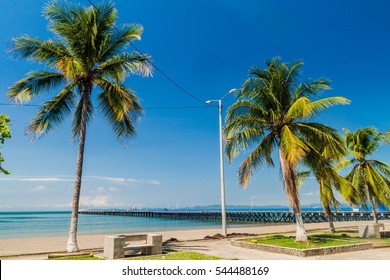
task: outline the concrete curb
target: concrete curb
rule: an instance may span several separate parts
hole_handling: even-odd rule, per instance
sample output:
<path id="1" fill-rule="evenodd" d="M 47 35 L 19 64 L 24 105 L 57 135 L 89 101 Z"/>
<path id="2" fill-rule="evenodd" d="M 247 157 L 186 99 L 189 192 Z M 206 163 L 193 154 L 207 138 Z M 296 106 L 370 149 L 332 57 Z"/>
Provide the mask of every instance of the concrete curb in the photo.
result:
<path id="1" fill-rule="evenodd" d="M 293 248 L 283 247 L 273 245 L 257 244 L 248 242 L 240 241 L 244 239 L 238 239 L 236 240 L 232 240 L 231 243 L 232 246 L 250 249 L 260 250 L 273 253 L 278 253 L 291 255 L 299 257 L 310 257 L 314 256 L 336 254 L 364 250 L 373 249 L 373 242 L 368 242 L 356 244 L 325 247 L 309 249 L 297 249 Z"/>

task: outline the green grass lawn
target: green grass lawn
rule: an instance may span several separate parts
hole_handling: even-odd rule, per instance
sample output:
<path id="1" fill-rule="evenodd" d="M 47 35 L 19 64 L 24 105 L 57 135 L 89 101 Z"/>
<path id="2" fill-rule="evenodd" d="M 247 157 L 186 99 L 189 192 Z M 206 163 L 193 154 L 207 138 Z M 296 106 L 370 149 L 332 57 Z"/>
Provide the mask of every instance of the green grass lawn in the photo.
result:
<path id="1" fill-rule="evenodd" d="M 169 251 L 164 254 L 155 256 L 151 256 L 133 257 L 128 259 L 135 260 L 220 260 L 221 258 L 213 256 L 211 256 L 199 253 L 190 251 Z"/>
<path id="2" fill-rule="evenodd" d="M 173 251 L 167 251 L 160 255 L 147 256 L 131 257 L 126 258 L 126 260 L 220 260 L 221 258 L 190 251 L 175 251 L 171 250 Z M 74 257 L 70 257 L 54 258 L 50 260 L 103 260 L 105 259 L 93 256 L 72 256 Z"/>
<path id="3" fill-rule="evenodd" d="M 272 245 L 291 248 L 300 249 L 308 249 L 324 247 L 333 246 L 348 245 L 362 243 L 368 241 L 367 239 L 363 239 L 351 236 L 348 234 L 341 232 L 334 234 L 314 234 L 308 236 L 309 240 L 306 242 L 296 242 L 294 237 L 279 235 L 268 236 L 259 238 L 249 238 L 244 240 L 247 242 L 261 244 Z"/>
<path id="4" fill-rule="evenodd" d="M 319 234 L 321 235 L 316 234 L 310 235 L 315 237 L 319 236 L 323 238 L 340 239 L 348 240 L 353 241 L 368 242 L 372 242 L 374 243 L 374 247 L 377 246 L 386 246 L 384 247 L 390 246 L 390 238 L 369 238 L 371 239 L 365 238 L 360 238 L 358 235 L 358 231 L 340 231 L 340 232 L 325 234 Z"/>
<path id="5" fill-rule="evenodd" d="M 105 259 L 93 256 L 75 256 L 73 257 L 68 257 L 54 258 L 49 259 L 51 260 L 103 260 Z"/>

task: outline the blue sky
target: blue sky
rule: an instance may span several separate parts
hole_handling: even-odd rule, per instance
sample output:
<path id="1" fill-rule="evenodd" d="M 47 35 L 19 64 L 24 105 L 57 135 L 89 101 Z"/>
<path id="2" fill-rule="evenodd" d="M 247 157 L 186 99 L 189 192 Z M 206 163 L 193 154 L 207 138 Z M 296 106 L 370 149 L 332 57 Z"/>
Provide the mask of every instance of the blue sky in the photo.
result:
<path id="1" fill-rule="evenodd" d="M 232 88 L 239 88 L 247 77 L 248 69 L 254 65 L 264 67 L 264 60 L 279 56 L 285 61 L 304 60 L 301 79 L 326 77 L 332 80 L 332 89 L 322 96 L 344 96 L 353 101 L 349 106 L 331 108 L 316 119 L 340 130 L 344 128 L 354 130 L 360 127 L 373 126 L 384 132 L 390 127 L 388 110 L 390 98 L 388 83 L 390 75 L 390 22 L 388 1 L 329 0 L 325 1 L 245 0 L 236 1 L 218 0 L 179 1 L 175 0 L 116 0 L 115 5 L 119 13 L 118 23 L 141 23 L 144 27 L 143 39 L 134 43 L 142 52 L 150 54 L 154 63 L 190 93 L 201 100 L 218 99 Z M 125 146 L 117 140 L 104 119 L 97 113 L 88 128 L 81 201 L 81 208 L 104 207 L 165 207 L 170 208 L 220 203 L 218 120 L 218 109 L 212 105 L 207 106 L 185 94 L 155 70 L 153 78 L 129 77 L 126 84 L 137 92 L 145 109 L 144 117 L 137 123 L 137 135 Z M 13 174 L 0 176 L 0 211 L 69 209 L 72 196 L 77 147 L 71 140 L 70 121 L 51 133 L 31 143 L 23 131 L 38 107 L 0 105 L 0 113 L 8 114 L 12 121 L 12 138 L 3 145 L 4 166 Z M 30 70 L 42 69 L 41 65 L 9 57 L 5 51 L 11 47 L 12 38 L 25 34 L 42 39 L 54 37 L 47 30 L 47 21 L 41 16 L 42 8 L 46 1 L 38 0 L 24 1 L 20 0 L 8 1 L 2 0 L 0 24 L 0 104 L 9 103 L 5 97 L 6 89 Z M 256 173 L 247 189 L 243 190 L 238 184 L 237 168 L 244 157 L 240 156 L 231 164 L 225 164 L 227 203 L 253 205 L 288 204 L 281 182 L 278 168 L 265 168 Z M 319 203 L 317 184 L 310 178 L 301 188 L 301 204 Z M 389 162 L 390 147 L 383 147 L 375 157 Z M 234 96 L 227 96 L 224 100 L 225 108 L 234 102 Z M 31 103 L 36 105 L 50 97 L 46 96 Z M 88 7 L 88 1 L 76 1 Z M 173 108 L 196 106 L 200 108 Z"/>

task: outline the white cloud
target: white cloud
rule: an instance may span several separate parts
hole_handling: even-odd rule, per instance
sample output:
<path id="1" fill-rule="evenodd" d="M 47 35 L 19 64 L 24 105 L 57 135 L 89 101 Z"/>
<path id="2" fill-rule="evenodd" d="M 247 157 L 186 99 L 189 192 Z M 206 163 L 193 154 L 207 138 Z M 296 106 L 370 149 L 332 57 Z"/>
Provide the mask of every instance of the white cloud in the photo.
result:
<path id="1" fill-rule="evenodd" d="M 97 191 L 100 193 L 104 193 L 105 191 L 106 190 L 102 187 L 99 187 Z"/>
<path id="2" fill-rule="evenodd" d="M 114 182 L 123 183 L 127 181 L 127 179 L 118 177 L 112 177 L 96 176 L 86 176 L 86 178 L 89 178 L 101 180 L 105 180 Z"/>
<path id="3" fill-rule="evenodd" d="M 13 178 L 7 177 L 9 178 L 0 178 L 1 181 L 15 181 L 34 182 L 58 182 L 69 181 L 73 181 L 73 179 L 66 178 L 52 177 L 37 177 L 17 178 Z"/>
<path id="4" fill-rule="evenodd" d="M 17 179 L 17 181 L 21 181 L 38 182 L 56 182 L 69 181 L 73 181 L 73 179 L 56 178 L 54 177 L 44 177 L 40 178 L 25 178 Z"/>
<path id="5" fill-rule="evenodd" d="M 109 191 L 114 192 L 119 190 L 119 189 L 114 187 L 110 187 L 109 190 Z"/>
<path id="6" fill-rule="evenodd" d="M 84 176 L 83 179 L 86 180 L 90 179 L 99 180 L 103 180 L 118 183 L 133 183 L 153 185 L 161 185 L 161 182 L 157 180 L 153 179 L 141 179 L 129 178 L 117 177 L 97 176 Z M 16 177 L 6 176 L 8 177 L 0 178 L 0 181 L 12 181 L 33 182 L 65 182 L 74 181 L 74 178 L 71 176 L 49 177 Z"/>
<path id="7" fill-rule="evenodd" d="M 43 192 L 47 191 L 47 190 L 46 186 L 42 185 L 37 185 L 39 186 L 36 186 L 30 189 L 32 192 Z"/>
<path id="8" fill-rule="evenodd" d="M 129 178 L 115 177 L 97 176 L 87 176 L 84 178 L 90 178 L 100 180 L 105 180 L 118 183 L 135 183 L 144 184 L 157 185 L 161 185 L 161 182 L 157 180 L 153 179 L 139 179 Z"/>
<path id="9" fill-rule="evenodd" d="M 54 204 L 53 207 L 56 208 L 70 208 L 72 207 L 72 203 L 70 202 L 68 203 L 64 203 Z"/>
<path id="10" fill-rule="evenodd" d="M 104 195 L 99 195 L 95 197 L 82 196 L 80 199 L 80 205 L 86 207 L 106 207 L 110 205 L 110 196 Z"/>
<path id="11" fill-rule="evenodd" d="M 157 185 L 161 185 L 161 182 L 157 180 L 147 180 L 141 179 L 140 182 L 143 182 L 148 184 Z"/>
<path id="12" fill-rule="evenodd" d="M 312 196 L 317 195 L 312 191 L 309 192 L 301 194 L 304 196 Z"/>

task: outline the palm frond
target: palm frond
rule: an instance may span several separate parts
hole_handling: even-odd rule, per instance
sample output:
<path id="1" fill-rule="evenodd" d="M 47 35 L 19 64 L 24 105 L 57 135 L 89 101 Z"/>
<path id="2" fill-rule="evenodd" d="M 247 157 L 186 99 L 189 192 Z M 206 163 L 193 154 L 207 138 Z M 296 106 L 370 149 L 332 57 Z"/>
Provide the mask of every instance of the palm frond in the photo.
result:
<path id="1" fill-rule="evenodd" d="M 42 41 L 38 39 L 32 38 L 28 35 L 24 35 L 17 38 L 13 39 L 14 46 L 9 52 L 16 57 L 20 57 L 29 59 L 33 61 L 37 61 L 45 64 L 48 66 L 56 67 L 57 63 L 64 59 L 72 58 L 72 55 L 61 42 L 57 41 L 47 40 L 49 41 Z"/>
<path id="2" fill-rule="evenodd" d="M 390 178 L 390 165 L 389 163 L 377 160 L 370 160 L 369 159 L 368 164 L 383 174 L 387 177 Z"/>
<path id="3" fill-rule="evenodd" d="M 294 119 L 299 118 L 304 119 L 311 116 L 312 114 L 310 103 L 310 100 L 306 97 L 302 97 L 298 99 L 297 99 L 290 107 L 286 114 L 286 118 L 289 119 Z"/>
<path id="4" fill-rule="evenodd" d="M 258 170 L 264 163 L 264 160 L 270 167 L 274 164 L 271 156 L 273 149 L 273 141 L 272 137 L 265 137 L 263 140 L 244 161 L 240 166 L 238 172 L 239 181 L 240 185 L 246 187 L 249 182 L 254 170 Z"/>
<path id="5" fill-rule="evenodd" d="M 346 160 L 342 160 L 338 162 L 335 164 L 335 168 L 338 170 L 341 170 L 348 167 L 349 166 L 351 166 L 355 164 L 356 163 L 355 159 L 348 159 Z"/>
<path id="6" fill-rule="evenodd" d="M 286 76 L 286 82 L 289 83 L 291 82 L 294 83 L 299 72 L 298 73 L 298 69 L 304 65 L 304 62 L 302 61 L 298 61 L 289 66 L 288 73 Z"/>
<path id="7" fill-rule="evenodd" d="M 118 138 L 129 136 L 133 136 L 135 133 L 135 128 L 133 124 L 142 114 L 142 109 L 137 97 L 132 90 L 123 86 L 112 83 L 107 80 L 101 79 L 96 81 L 99 86 L 104 90 L 99 96 L 99 106 L 103 114 L 111 125 Z"/>
<path id="8" fill-rule="evenodd" d="M 226 146 L 225 151 L 230 162 L 242 151 L 247 150 L 253 144 L 259 141 L 263 135 L 264 131 L 254 127 L 255 128 L 247 128 L 240 131 L 235 131 L 234 134 L 227 133 Z M 234 125 L 233 123 L 228 125 Z M 229 127 L 226 128 L 229 129 Z"/>
<path id="9" fill-rule="evenodd" d="M 280 146 L 281 150 L 288 162 L 292 164 L 293 165 L 295 165 L 305 157 L 309 151 L 310 150 L 308 146 L 300 139 L 293 132 L 288 126 L 284 126 L 281 131 L 280 138 Z"/>
<path id="10" fill-rule="evenodd" d="M 341 205 L 336 199 L 334 195 L 333 190 L 331 184 L 329 184 L 329 181 L 325 180 L 320 180 L 319 183 L 320 188 L 319 186 L 320 199 L 324 207 L 324 209 L 329 207 L 331 206 L 335 208 L 339 207 Z"/>
<path id="11" fill-rule="evenodd" d="M 21 104 L 29 102 L 34 97 L 51 90 L 54 89 L 60 85 L 65 82 L 64 76 L 60 73 L 46 72 L 30 71 L 25 78 L 18 81 L 12 85 L 7 93 L 7 97 L 12 100 L 21 103 Z"/>
<path id="12" fill-rule="evenodd" d="M 122 26 L 118 28 L 119 31 L 110 34 L 103 39 L 100 47 L 98 56 L 101 61 L 104 61 L 111 58 L 116 54 L 122 51 L 126 47 L 134 40 L 140 40 L 143 32 L 143 28 L 142 25 L 136 24 L 128 24 Z"/>
<path id="13" fill-rule="evenodd" d="M 227 112 L 226 117 L 226 121 L 228 122 L 233 121 L 235 117 L 240 116 L 244 116 L 246 115 L 255 117 L 263 120 L 263 122 L 266 120 L 268 112 L 260 105 L 254 103 L 249 100 L 238 100 L 230 106 Z"/>
<path id="14" fill-rule="evenodd" d="M 366 154 L 368 155 L 372 154 L 378 150 L 380 146 L 384 143 L 386 139 L 386 135 L 383 133 L 376 133 L 376 130 L 374 136 L 371 140 L 367 146 L 365 150 L 366 150 Z"/>
<path id="15" fill-rule="evenodd" d="M 96 59 L 98 38 L 98 27 L 96 11 L 94 8 L 85 9 L 79 4 L 68 4 L 56 1 L 47 4 L 44 10 L 44 14 L 50 23 L 49 28 L 60 37 L 62 41 L 67 45 L 73 56 L 77 58 L 80 61 L 84 61 L 91 68 L 96 63 Z"/>
<path id="16" fill-rule="evenodd" d="M 260 134 L 266 127 L 263 120 L 254 116 L 248 115 L 244 115 L 242 116 L 238 116 L 233 119 L 230 120 L 226 125 L 224 129 L 225 135 L 229 138 L 236 134 L 246 130 L 249 129 L 253 128 L 259 130 Z"/>
<path id="17" fill-rule="evenodd" d="M 126 76 L 130 74 L 139 74 L 145 77 L 152 75 L 152 66 L 149 59 L 149 56 L 145 55 L 140 55 L 136 52 L 129 53 L 125 53 L 115 56 L 111 59 L 107 60 L 98 67 L 95 71 L 101 73 L 101 75 L 111 78 L 118 82 L 123 81 Z"/>
<path id="18" fill-rule="evenodd" d="M 310 171 L 312 170 L 307 170 L 303 171 L 297 172 L 296 176 L 297 178 L 297 182 L 298 186 L 301 186 L 305 180 L 307 180 L 310 176 L 312 172 Z"/>
<path id="19" fill-rule="evenodd" d="M 385 177 L 382 175 L 374 168 L 370 165 L 367 165 L 364 171 L 366 180 L 366 183 L 369 191 L 376 200 L 378 203 L 382 203 L 386 205 L 386 206 L 390 206 L 390 180 Z"/>
<path id="20" fill-rule="evenodd" d="M 117 11 L 114 6 L 115 5 L 111 2 L 106 2 L 108 3 L 103 3 L 98 6 L 95 8 L 91 7 L 90 9 L 92 9 L 95 14 L 96 18 L 96 23 L 97 32 L 98 36 L 97 45 L 103 45 L 103 41 L 108 37 L 113 34 L 113 32 L 112 28 L 115 24 L 115 20 L 118 18 Z M 123 30 L 119 31 L 123 32 Z"/>
<path id="21" fill-rule="evenodd" d="M 56 127 L 62 123 L 65 117 L 70 115 L 72 108 L 74 104 L 74 95 L 73 91 L 74 84 L 70 83 L 57 95 L 52 99 L 44 104 L 39 110 L 37 114 L 32 119 L 27 129 L 27 132 L 32 133 L 33 137 L 39 137 L 45 133 Z"/>
<path id="22" fill-rule="evenodd" d="M 314 116 L 320 112 L 330 107 L 337 105 L 345 105 L 350 103 L 350 101 L 343 97 L 331 97 L 322 99 L 312 102 L 305 96 L 299 98 L 292 104 L 287 113 L 286 116 L 289 119 L 306 119 L 310 117 Z"/>
<path id="23" fill-rule="evenodd" d="M 323 91 L 331 89 L 330 88 L 330 84 L 332 83 L 328 80 L 323 78 L 322 79 L 318 79 L 313 81 L 309 81 L 302 83 L 298 85 L 295 91 L 295 98 L 293 99 L 297 100 L 302 97 L 310 97 L 314 95 L 320 95 Z"/>
<path id="24" fill-rule="evenodd" d="M 328 126 L 318 123 L 313 123 L 305 122 L 307 123 L 298 122 L 290 125 L 291 129 L 295 131 L 304 141 L 310 143 L 316 150 L 321 151 L 322 156 L 326 159 L 332 161 L 336 160 L 340 160 L 346 154 L 346 150 L 342 138 L 339 134 L 337 130 Z"/>
<path id="25" fill-rule="evenodd" d="M 69 3 L 62 1 L 50 1 L 45 5 L 43 10 L 43 14 L 49 22 L 49 29 L 59 36 L 63 40 L 71 47 L 74 40 L 80 39 L 80 31 L 86 27 L 80 25 L 80 21 L 88 14 L 87 10 L 83 9 L 81 5 L 77 4 Z"/>

